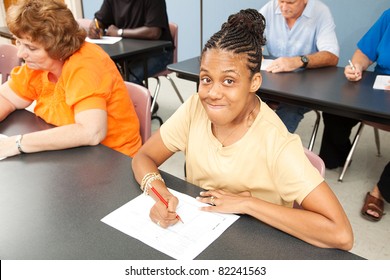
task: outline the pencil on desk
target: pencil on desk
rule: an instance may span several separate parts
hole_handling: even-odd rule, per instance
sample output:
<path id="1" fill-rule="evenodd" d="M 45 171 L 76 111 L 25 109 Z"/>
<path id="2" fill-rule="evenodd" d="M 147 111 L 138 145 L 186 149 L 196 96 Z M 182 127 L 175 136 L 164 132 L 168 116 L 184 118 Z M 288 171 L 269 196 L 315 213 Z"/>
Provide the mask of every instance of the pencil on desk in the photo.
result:
<path id="1" fill-rule="evenodd" d="M 164 203 L 164 204 L 168 209 L 168 203 L 161 195 L 154 187 L 151 187 L 151 189 L 155 195 L 159 198 L 160 201 Z M 183 223 L 184 223 L 178 214 L 177 216 L 176 214 L 176 218 Z"/>

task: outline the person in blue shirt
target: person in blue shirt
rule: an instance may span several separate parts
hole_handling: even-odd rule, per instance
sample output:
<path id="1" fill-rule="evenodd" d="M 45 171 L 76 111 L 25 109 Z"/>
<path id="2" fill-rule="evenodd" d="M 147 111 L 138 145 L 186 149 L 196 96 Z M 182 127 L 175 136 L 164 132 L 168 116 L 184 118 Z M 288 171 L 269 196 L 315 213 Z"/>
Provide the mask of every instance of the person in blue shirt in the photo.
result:
<path id="1" fill-rule="evenodd" d="M 387 9 L 381 16 L 360 40 L 357 45 L 357 49 L 353 55 L 351 61 L 353 66 L 347 65 L 344 72 L 347 79 L 354 82 L 360 81 L 364 72 L 372 64 L 376 63 L 375 72 L 384 75 L 390 75 L 390 9 Z M 327 168 L 331 169 L 343 166 L 352 145 L 349 138 L 352 128 L 361 120 L 352 119 L 323 112 L 324 131 L 319 155 L 324 161 Z M 371 220 L 379 221 L 383 214 L 383 199 L 390 203 L 390 163 L 388 163 L 384 169 L 377 185 L 375 185 L 371 192 L 367 193 L 364 205 L 361 212 L 363 216 Z M 390 90 L 389 86 L 386 90 Z M 385 129 L 390 129 L 390 126 Z"/>
<path id="2" fill-rule="evenodd" d="M 270 56 L 276 58 L 267 68 L 266 70 L 273 73 L 288 72 L 295 71 L 302 68 L 316 68 L 328 66 L 336 66 L 338 62 L 339 52 L 339 46 L 335 31 L 335 24 L 329 8 L 319 0 L 271 0 L 258 11 L 265 17 L 267 24 L 265 35 L 267 39 L 266 48 Z M 276 112 L 286 126 L 290 133 L 294 133 L 305 113 L 311 110 L 308 108 L 281 103 L 276 107 Z"/>

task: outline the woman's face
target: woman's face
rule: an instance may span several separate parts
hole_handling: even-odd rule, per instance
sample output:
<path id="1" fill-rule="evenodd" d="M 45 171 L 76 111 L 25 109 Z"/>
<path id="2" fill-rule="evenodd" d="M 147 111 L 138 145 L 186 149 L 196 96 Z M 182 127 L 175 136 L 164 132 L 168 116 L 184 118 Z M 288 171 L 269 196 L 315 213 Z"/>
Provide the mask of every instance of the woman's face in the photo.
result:
<path id="1" fill-rule="evenodd" d="M 210 120 L 213 124 L 221 126 L 241 122 L 243 118 L 247 116 L 247 112 L 253 108 L 253 98 L 255 93 L 261 85 L 261 77 L 260 73 L 256 73 L 251 79 L 250 75 L 250 71 L 247 66 L 247 58 L 246 54 L 235 54 L 232 52 L 216 49 L 212 49 L 205 52 L 202 57 L 200 68 L 200 75 L 199 96 L 203 106 Z"/>
<path id="2" fill-rule="evenodd" d="M 44 49 L 44 47 L 27 39 L 19 39 L 19 37 L 16 41 L 16 45 L 18 48 L 18 57 L 22 58 L 25 62 L 29 68 L 36 70 L 42 70 L 51 72 L 56 67 L 61 63 L 59 60 L 53 59 L 49 56 L 48 52 Z"/>

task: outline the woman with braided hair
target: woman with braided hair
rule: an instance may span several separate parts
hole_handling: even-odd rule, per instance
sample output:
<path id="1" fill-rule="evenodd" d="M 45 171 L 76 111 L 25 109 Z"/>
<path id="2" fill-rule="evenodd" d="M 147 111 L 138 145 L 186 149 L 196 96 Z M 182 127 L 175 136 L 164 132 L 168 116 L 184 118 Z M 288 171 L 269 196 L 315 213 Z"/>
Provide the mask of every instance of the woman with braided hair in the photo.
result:
<path id="1" fill-rule="evenodd" d="M 326 182 L 305 156 L 299 136 L 290 134 L 277 115 L 255 94 L 261 85 L 262 79 L 260 71 L 264 39 L 265 18 L 255 9 L 247 9 L 230 16 L 227 22 L 222 25 L 221 30 L 214 34 L 205 45 L 200 58 L 200 81 L 199 92 L 190 97 L 161 127 L 141 148 L 132 161 L 132 166 L 136 180 L 140 183 L 141 188 L 154 198 L 156 202 L 150 211 L 150 218 L 164 228 L 174 225 L 178 221 L 176 211 L 178 199 L 170 193 L 158 171 L 158 166 L 176 152 L 181 151 L 185 153 L 187 181 L 203 189 L 197 199 L 211 205 L 202 208 L 203 211 L 244 214 L 250 215 L 270 225 L 316 246 L 330 248 L 351 249 L 353 242 L 353 233 L 345 212 Z M 152 186 L 168 203 L 168 209 L 153 192 L 149 191 Z M 294 200 L 301 204 L 302 209 L 293 208 Z"/>

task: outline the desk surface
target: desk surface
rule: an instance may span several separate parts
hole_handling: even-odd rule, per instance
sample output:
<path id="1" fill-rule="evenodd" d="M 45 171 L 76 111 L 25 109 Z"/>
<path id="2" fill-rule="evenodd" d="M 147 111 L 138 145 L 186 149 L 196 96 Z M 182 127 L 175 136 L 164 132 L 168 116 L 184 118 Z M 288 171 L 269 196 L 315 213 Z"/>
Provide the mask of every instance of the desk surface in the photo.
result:
<path id="1" fill-rule="evenodd" d="M 149 55 L 154 52 L 161 52 L 162 49 L 167 48 L 172 46 L 172 43 L 169 41 L 149 40 L 129 39 L 124 38 L 118 42 L 114 44 L 99 44 L 103 49 L 113 60 L 124 59 L 129 59 L 129 57 L 141 55 Z"/>
<path id="2" fill-rule="evenodd" d="M 59 151 L 44 152 L 17 156 L 0 161 L 0 259 L 170 259 L 170 257 L 115 229 L 100 221 L 105 216 L 140 194 L 140 190 L 132 175 L 130 158 L 102 145 L 94 147 L 83 147 Z M 355 259 L 362 259 L 352 253 L 334 249 L 320 249 L 273 228 L 249 216 L 242 216 L 213 243 L 199 255 L 197 259 Z M 10 135 L 45 129 L 49 126 L 29 112 L 23 110 L 12 113 L 5 121 L 0 122 L 0 133 Z M 162 171 L 162 175 L 170 187 L 193 196 L 199 195 L 199 188 Z"/>
<path id="3" fill-rule="evenodd" d="M 122 59 L 126 59 L 132 56 L 148 54 L 155 52 L 161 52 L 162 49 L 167 48 L 173 46 L 171 41 L 147 40 L 132 39 L 122 38 L 123 39 L 114 44 L 99 44 L 110 56 L 113 60 Z M 0 36 L 8 39 L 12 39 L 13 37 L 9 30 L 7 26 L 0 26 Z"/>
<path id="4" fill-rule="evenodd" d="M 365 72 L 361 81 L 356 83 L 347 81 L 344 75 L 344 68 L 338 67 L 328 67 L 316 69 L 308 69 L 296 72 L 272 74 L 262 70 L 263 82 L 259 91 L 260 97 L 282 102 L 299 105 L 348 117 L 387 124 L 390 124 L 390 93 L 383 90 L 376 90 L 372 88 L 377 73 L 369 72 Z M 168 69 L 177 73 L 177 77 L 197 82 L 199 81 L 199 58 L 195 57 L 175 64 L 168 65 Z"/>

